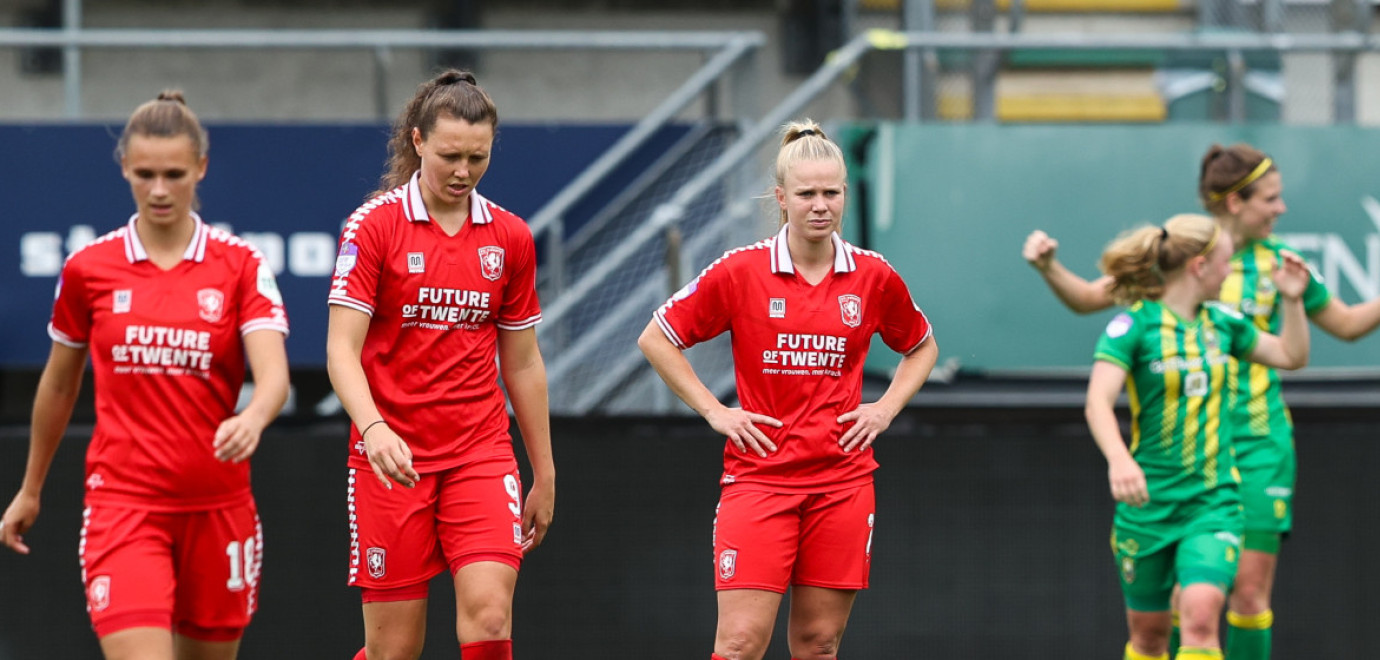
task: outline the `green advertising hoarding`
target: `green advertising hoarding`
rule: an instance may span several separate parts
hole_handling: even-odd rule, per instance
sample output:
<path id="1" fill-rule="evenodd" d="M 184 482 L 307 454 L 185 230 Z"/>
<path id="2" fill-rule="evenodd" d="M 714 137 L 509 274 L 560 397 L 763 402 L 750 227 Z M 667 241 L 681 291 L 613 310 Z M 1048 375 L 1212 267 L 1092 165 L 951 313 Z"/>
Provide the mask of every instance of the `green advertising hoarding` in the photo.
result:
<path id="1" fill-rule="evenodd" d="M 1116 234 L 1142 223 L 1160 223 L 1177 212 L 1203 212 L 1195 194 L 1202 157 L 1211 144 L 1250 143 L 1273 157 L 1282 173 L 1287 211 L 1275 230 L 1316 268 L 1335 295 L 1351 305 L 1380 295 L 1380 130 L 1366 128 L 1198 125 L 1122 126 L 1023 126 L 881 123 L 844 125 L 835 130 L 850 160 L 850 207 L 844 223 L 847 238 L 881 252 L 897 268 L 934 324 L 943 359 L 956 359 L 958 368 L 986 372 L 1087 370 L 1096 339 L 1113 312 L 1080 316 L 1065 310 L 1019 253 L 1027 233 L 1040 228 L 1060 241 L 1059 257 L 1072 271 L 1088 278 L 1096 278 L 1099 253 Z M 1380 333 L 1347 344 L 1314 328 L 1310 369 L 1380 371 Z M 873 367 L 887 368 L 896 362 L 890 351 L 874 350 Z"/>

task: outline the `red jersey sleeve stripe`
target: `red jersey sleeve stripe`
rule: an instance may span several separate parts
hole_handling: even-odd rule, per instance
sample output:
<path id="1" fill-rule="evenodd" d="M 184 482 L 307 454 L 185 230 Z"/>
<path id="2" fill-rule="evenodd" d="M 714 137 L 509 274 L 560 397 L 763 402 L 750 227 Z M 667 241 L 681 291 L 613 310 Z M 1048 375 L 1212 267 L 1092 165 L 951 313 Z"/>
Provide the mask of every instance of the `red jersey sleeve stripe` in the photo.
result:
<path id="1" fill-rule="evenodd" d="M 684 342 L 680 338 L 664 315 L 663 310 L 658 310 L 654 315 L 655 320 L 662 331 L 674 345 L 683 350 L 687 348 Z"/>
<path id="2" fill-rule="evenodd" d="M 538 314 L 529 318 L 510 322 L 504 321 L 495 321 L 496 325 L 499 329 L 508 330 L 520 330 L 529 328 L 538 324 L 543 318 Z"/>
<path id="3" fill-rule="evenodd" d="M 50 322 L 48 325 L 48 333 L 51 339 L 59 343 L 72 348 L 77 349 L 85 348 L 87 344 L 76 340 L 58 330 Z"/>
<path id="4" fill-rule="evenodd" d="M 286 337 L 289 333 L 289 329 L 287 325 L 270 319 L 254 319 L 241 324 L 240 331 L 241 336 L 260 330 L 271 330 L 280 332 Z"/>
<path id="5" fill-rule="evenodd" d="M 367 314 L 372 317 L 374 310 L 373 306 L 353 298 L 343 295 L 331 295 L 328 300 L 328 304 L 333 304 L 351 308 Z"/>
<path id="6" fill-rule="evenodd" d="M 933 333 L 933 327 L 927 327 L 925 334 L 916 344 L 903 354 L 908 355 L 912 353 L 929 340 Z"/>

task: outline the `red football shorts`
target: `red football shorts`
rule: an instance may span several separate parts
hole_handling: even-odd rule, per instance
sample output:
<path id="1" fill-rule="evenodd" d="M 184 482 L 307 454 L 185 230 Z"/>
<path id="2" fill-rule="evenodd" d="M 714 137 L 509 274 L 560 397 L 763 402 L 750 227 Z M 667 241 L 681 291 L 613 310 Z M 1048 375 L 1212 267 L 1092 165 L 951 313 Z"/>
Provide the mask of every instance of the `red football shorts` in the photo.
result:
<path id="1" fill-rule="evenodd" d="M 98 638 L 133 627 L 159 627 L 185 636 L 208 641 L 238 640 L 257 608 L 258 584 L 263 555 L 262 530 L 254 503 L 205 511 L 164 513 L 97 505 L 85 509 L 80 551 L 88 610 Z"/>
<path id="2" fill-rule="evenodd" d="M 348 584 L 372 590 L 390 590 L 424 583 L 448 567 L 453 574 L 463 566 L 476 561 L 497 561 L 519 569 L 522 556 L 521 485 L 515 458 L 507 456 L 470 463 L 439 472 L 422 474 L 414 489 L 394 484 L 392 489 L 383 487 L 371 470 L 349 470 L 349 509 L 351 540 Z"/>
<path id="3" fill-rule="evenodd" d="M 781 493 L 731 486 L 723 489 L 716 515 L 714 537 L 716 590 L 739 589 L 759 589 L 784 593 L 790 584 L 851 590 L 867 588 L 870 569 L 870 550 L 875 508 L 874 486 L 870 482 L 861 486 L 823 493 Z"/>

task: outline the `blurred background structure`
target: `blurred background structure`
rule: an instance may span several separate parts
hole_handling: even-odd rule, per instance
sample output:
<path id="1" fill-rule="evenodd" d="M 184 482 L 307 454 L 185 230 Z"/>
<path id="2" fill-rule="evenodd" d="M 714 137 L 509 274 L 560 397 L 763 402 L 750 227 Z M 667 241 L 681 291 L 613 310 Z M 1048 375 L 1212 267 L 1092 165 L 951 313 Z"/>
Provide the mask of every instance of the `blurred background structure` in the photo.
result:
<path id="1" fill-rule="evenodd" d="M 562 499 L 550 543 L 531 558 L 519 589 L 517 648 L 528 657 L 706 657 L 713 633 L 709 538 L 720 442 L 655 378 L 633 343 L 653 309 L 727 248 L 769 236 L 775 224 L 767 167 L 781 123 L 804 115 L 823 121 L 851 159 L 847 239 L 886 254 L 934 322 L 943 357 L 936 375 L 878 449 L 881 512 L 872 592 L 862 596 L 844 648 L 855 658 L 1115 657 L 1125 637 L 1115 573 L 1103 546 L 1111 511 L 1102 463 L 1080 419 L 1091 348 L 1108 316 L 1065 313 L 1018 254 L 1026 232 L 1041 227 L 1062 240 L 1061 258 L 1088 277 L 1103 244 L 1121 229 L 1194 209 L 1199 159 L 1211 143 L 1252 142 L 1277 159 L 1291 209 L 1278 227 L 1348 303 L 1380 296 L 1380 193 L 1373 155 L 1380 150 L 1380 49 L 1373 0 L 273 0 L 0 0 L 0 245 L 11 251 L 0 268 L 0 497 L 7 498 L 22 474 L 29 404 L 49 342 L 43 329 L 64 255 L 120 224 L 133 206 L 109 154 L 127 113 L 165 87 L 180 87 L 211 131 L 211 172 L 200 190 L 206 217 L 254 241 L 274 265 L 289 308 L 295 396 L 256 461 L 256 488 L 268 536 L 264 605 L 242 657 L 348 657 L 361 638 L 356 595 L 344 587 L 344 418 L 324 376 L 325 301 L 341 222 L 374 188 L 382 168 L 388 121 L 439 66 L 473 69 L 503 118 L 484 194 L 527 219 L 538 241 L 545 322 L 538 329 L 550 375 Z M 1374 617 L 1364 549 L 1380 542 L 1362 483 L 1377 454 L 1370 437 L 1380 416 L 1380 344 L 1373 338 L 1346 345 L 1314 333 L 1314 363 L 1285 384 L 1299 424 L 1298 536 L 1283 552 L 1277 610 L 1277 657 L 1363 657 Z M 30 599 L 0 601 L 0 658 L 94 657 L 74 562 L 81 454 L 93 416 L 87 396 L 55 469 L 32 557 L 0 556 L 0 592 Z M 734 392 L 726 339 L 689 352 L 705 381 L 727 400 Z M 425 657 L 454 657 L 451 627 L 440 610 Z M 867 386 L 875 397 L 894 363 L 878 343 Z"/>

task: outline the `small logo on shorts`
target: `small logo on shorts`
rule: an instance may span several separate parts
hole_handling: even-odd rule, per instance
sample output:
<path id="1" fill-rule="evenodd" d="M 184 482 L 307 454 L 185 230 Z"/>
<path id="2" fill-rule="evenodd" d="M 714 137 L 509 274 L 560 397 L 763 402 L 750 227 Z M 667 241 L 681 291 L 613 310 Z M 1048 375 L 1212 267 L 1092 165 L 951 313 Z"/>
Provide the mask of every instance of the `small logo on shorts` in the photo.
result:
<path id="1" fill-rule="evenodd" d="M 88 596 L 91 609 L 97 612 L 103 611 L 108 608 L 110 596 L 110 576 L 102 575 L 92 579 L 89 589 Z"/>
<path id="2" fill-rule="evenodd" d="M 1225 531 L 1220 531 L 1214 534 L 1214 538 L 1233 546 L 1241 546 L 1241 538 L 1237 535 L 1231 532 Z"/>
<path id="3" fill-rule="evenodd" d="M 721 552 L 718 561 L 719 578 L 723 580 L 728 580 L 733 578 L 736 572 L 736 563 L 737 551 L 729 549 Z"/>
<path id="4" fill-rule="evenodd" d="M 367 549 L 367 561 L 369 573 L 372 578 L 379 579 L 386 575 L 385 552 L 384 548 L 372 547 Z"/>
<path id="5" fill-rule="evenodd" d="M 1139 543 L 1134 539 L 1126 539 L 1117 543 L 1116 546 L 1121 553 L 1132 556 L 1138 555 L 1139 549 Z"/>
<path id="6" fill-rule="evenodd" d="M 523 539 L 522 528 L 519 523 L 513 523 L 513 536 L 515 545 L 522 545 Z"/>
<path id="7" fill-rule="evenodd" d="M 1134 582 L 1136 575 L 1135 559 L 1128 557 L 1122 559 L 1121 571 L 1125 582 L 1129 584 Z"/>
<path id="8" fill-rule="evenodd" d="M 870 551 L 873 538 L 873 534 L 875 530 L 875 513 L 869 513 L 867 520 L 869 531 L 865 552 L 866 559 L 870 562 Z"/>

